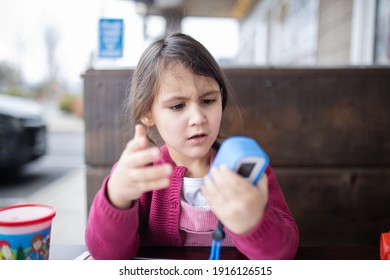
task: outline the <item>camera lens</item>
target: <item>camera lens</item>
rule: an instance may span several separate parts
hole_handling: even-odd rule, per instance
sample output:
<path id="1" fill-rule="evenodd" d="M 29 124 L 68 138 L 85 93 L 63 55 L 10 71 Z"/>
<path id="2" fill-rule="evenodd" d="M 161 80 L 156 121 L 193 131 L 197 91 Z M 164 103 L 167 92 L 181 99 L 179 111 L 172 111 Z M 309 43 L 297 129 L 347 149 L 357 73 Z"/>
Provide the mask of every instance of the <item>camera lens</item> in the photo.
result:
<path id="1" fill-rule="evenodd" d="M 249 177 L 255 165 L 255 163 L 245 163 L 241 164 L 237 172 L 237 173 L 246 178 Z"/>

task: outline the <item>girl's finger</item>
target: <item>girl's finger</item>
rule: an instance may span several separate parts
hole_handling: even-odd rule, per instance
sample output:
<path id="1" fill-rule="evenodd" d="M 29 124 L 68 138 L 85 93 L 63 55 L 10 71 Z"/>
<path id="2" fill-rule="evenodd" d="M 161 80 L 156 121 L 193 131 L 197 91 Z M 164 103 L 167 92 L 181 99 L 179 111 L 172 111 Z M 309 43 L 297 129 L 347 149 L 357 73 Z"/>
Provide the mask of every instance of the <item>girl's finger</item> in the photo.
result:
<path id="1" fill-rule="evenodd" d="M 245 188 L 252 187 L 246 180 L 239 175 L 230 170 L 226 166 L 222 166 L 219 168 L 213 169 L 212 173 L 214 184 L 215 182 L 215 187 L 223 196 L 227 197 L 231 197 L 238 198 L 245 190 Z"/>
<path id="2" fill-rule="evenodd" d="M 147 148 L 150 144 L 149 140 L 147 139 L 146 132 L 145 128 L 141 125 L 139 124 L 135 126 L 135 131 L 134 138 L 132 139 L 128 142 L 124 151 L 126 153 L 130 153 L 141 150 Z"/>
<path id="3" fill-rule="evenodd" d="M 129 177 L 130 175 L 133 179 L 134 184 L 135 183 L 155 181 L 160 179 L 167 178 L 171 175 L 172 171 L 172 167 L 168 164 L 164 164 L 162 165 L 152 166 L 140 168 L 133 169 L 129 171 Z"/>
<path id="4" fill-rule="evenodd" d="M 132 187 L 133 188 L 137 189 L 140 194 L 151 191 L 162 189 L 170 186 L 170 179 L 168 178 L 162 178 L 154 180 L 150 181 L 144 181 L 133 184 Z"/>
<path id="5" fill-rule="evenodd" d="M 218 209 L 222 209 L 228 205 L 228 198 L 219 190 L 214 182 L 211 177 L 207 176 L 206 175 L 204 183 L 204 187 L 202 190 L 202 192 L 205 197 L 210 205 L 214 213 L 217 214 L 214 211 L 218 211 Z"/>
<path id="6" fill-rule="evenodd" d="M 143 167 L 159 159 L 161 154 L 159 149 L 156 147 L 152 147 L 150 148 L 149 148 L 138 151 L 131 153 L 132 154 L 126 153 L 122 154 L 121 159 L 128 168 L 136 168 Z"/>
<path id="7" fill-rule="evenodd" d="M 267 202 L 268 200 L 268 177 L 266 173 L 264 173 L 258 182 L 256 187 L 260 192 L 262 196 L 266 198 Z"/>

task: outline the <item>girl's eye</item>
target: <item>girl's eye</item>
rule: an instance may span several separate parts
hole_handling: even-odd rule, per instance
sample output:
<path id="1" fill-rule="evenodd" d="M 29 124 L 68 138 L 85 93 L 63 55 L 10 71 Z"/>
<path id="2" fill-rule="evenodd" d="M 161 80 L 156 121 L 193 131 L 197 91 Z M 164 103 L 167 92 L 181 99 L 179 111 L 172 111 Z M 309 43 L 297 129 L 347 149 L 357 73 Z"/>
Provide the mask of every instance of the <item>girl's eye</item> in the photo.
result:
<path id="1" fill-rule="evenodd" d="M 178 111 L 184 108 L 185 104 L 183 103 L 179 103 L 181 104 L 176 104 L 169 107 L 169 109 L 176 111 Z"/>
<path id="2" fill-rule="evenodd" d="M 203 102 L 202 103 L 207 105 L 212 104 L 216 102 L 216 99 L 205 99 L 201 101 Z"/>

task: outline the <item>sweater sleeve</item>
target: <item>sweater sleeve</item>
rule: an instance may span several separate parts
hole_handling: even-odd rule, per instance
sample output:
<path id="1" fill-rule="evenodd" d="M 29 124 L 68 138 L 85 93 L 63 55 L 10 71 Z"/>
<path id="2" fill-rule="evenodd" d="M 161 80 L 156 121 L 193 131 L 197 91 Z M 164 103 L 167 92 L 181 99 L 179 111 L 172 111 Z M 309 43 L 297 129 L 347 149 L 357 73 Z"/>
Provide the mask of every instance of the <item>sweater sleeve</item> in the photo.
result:
<path id="1" fill-rule="evenodd" d="M 135 256 L 139 248 L 140 240 L 138 233 L 139 221 L 138 210 L 139 212 L 139 201 L 135 201 L 132 207 L 125 210 L 117 209 L 110 203 L 106 194 L 109 175 L 104 180 L 101 188 L 96 195 L 91 206 L 86 231 L 86 244 L 89 251 L 94 259 L 106 259 L 110 260 L 119 259 L 130 259 Z"/>
<path id="2" fill-rule="evenodd" d="M 274 172 L 270 166 L 266 171 L 269 183 L 269 199 L 263 217 L 256 227 L 247 233 L 240 235 L 235 234 L 229 231 L 229 233 L 232 237 L 236 247 L 240 251 L 250 259 L 293 259 L 297 251 L 299 240 L 299 231 L 297 225 L 292 217 Z"/>

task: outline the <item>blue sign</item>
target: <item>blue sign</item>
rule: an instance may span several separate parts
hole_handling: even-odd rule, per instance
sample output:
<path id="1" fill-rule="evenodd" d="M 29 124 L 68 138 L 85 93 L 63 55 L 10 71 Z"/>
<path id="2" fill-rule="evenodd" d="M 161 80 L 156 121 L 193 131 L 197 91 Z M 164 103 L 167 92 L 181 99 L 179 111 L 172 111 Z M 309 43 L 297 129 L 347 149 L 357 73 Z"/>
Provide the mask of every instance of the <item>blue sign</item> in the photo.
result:
<path id="1" fill-rule="evenodd" d="M 123 19 L 99 19 L 99 57 L 104 58 L 121 58 L 123 55 L 123 38 L 124 24 Z"/>

